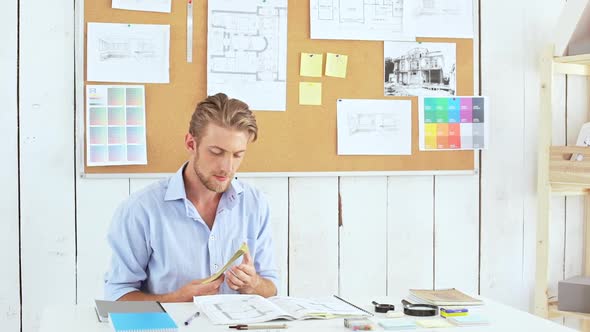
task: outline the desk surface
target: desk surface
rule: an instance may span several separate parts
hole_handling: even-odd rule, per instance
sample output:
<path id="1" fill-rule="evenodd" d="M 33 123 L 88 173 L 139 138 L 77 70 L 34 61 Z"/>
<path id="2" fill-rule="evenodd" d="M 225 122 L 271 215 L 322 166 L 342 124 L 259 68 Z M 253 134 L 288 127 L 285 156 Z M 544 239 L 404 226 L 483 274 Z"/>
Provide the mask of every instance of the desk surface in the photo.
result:
<path id="1" fill-rule="evenodd" d="M 490 300 L 484 299 L 485 306 L 479 307 L 471 307 L 483 314 L 492 322 L 486 326 L 464 327 L 441 329 L 431 329 L 417 328 L 421 331 L 431 330 L 438 331 L 459 330 L 465 332 L 486 331 L 574 331 L 574 330 L 550 321 Z M 85 306 L 54 306 L 46 309 L 42 317 L 40 332 L 100 332 L 113 331 L 108 323 L 99 323 L 93 308 Z M 188 326 L 183 325 L 184 320 L 192 314 L 196 308 L 193 303 L 171 303 L 163 305 L 179 327 L 179 331 L 232 331 L 225 325 L 212 325 L 206 316 L 202 315 L 196 319 Z M 301 331 L 351 331 L 343 326 L 343 319 L 334 319 L 330 320 L 287 321 L 288 330 L 274 330 L 276 331 L 296 332 Z M 379 297 L 375 299 L 383 303 L 398 303 L 399 301 L 388 298 Z M 371 309 L 370 301 L 354 302 L 366 309 Z M 383 314 L 377 314 L 372 320 L 377 320 L 385 318 Z M 383 330 L 380 326 L 376 331 Z"/>

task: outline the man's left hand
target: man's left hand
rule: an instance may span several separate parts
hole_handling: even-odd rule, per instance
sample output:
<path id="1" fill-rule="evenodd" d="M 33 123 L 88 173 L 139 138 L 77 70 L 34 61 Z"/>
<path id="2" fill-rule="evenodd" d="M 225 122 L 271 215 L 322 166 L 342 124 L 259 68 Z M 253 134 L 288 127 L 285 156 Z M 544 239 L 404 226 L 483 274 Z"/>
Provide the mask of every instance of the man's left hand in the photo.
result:
<path id="1" fill-rule="evenodd" d="M 243 256 L 243 260 L 241 264 L 237 266 L 233 266 L 226 274 L 226 281 L 229 287 L 234 290 L 238 291 L 243 294 L 251 294 L 255 293 L 258 286 L 260 282 L 261 277 L 257 274 L 250 255 L 247 251 Z"/>

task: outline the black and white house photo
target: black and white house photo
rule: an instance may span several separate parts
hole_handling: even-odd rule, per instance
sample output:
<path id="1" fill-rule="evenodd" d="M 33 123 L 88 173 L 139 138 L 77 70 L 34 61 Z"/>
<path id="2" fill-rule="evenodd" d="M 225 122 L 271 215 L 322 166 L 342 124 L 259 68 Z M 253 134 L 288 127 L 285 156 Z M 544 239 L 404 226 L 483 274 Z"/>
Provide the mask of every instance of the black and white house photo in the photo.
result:
<path id="1" fill-rule="evenodd" d="M 456 95 L 456 45 L 452 43 L 431 43 L 409 42 L 384 42 L 384 96 L 445 96 Z"/>

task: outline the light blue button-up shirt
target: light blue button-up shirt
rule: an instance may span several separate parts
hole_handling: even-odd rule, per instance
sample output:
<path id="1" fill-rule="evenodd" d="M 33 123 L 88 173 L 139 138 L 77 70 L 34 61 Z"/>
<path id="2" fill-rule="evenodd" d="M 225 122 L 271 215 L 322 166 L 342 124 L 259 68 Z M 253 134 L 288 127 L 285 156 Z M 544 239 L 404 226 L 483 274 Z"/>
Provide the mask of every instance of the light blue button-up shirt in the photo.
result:
<path id="1" fill-rule="evenodd" d="M 187 199 L 183 178 L 184 164 L 171 178 L 159 181 L 132 195 L 116 209 L 108 235 L 108 240 L 112 250 L 111 268 L 105 275 L 104 294 L 106 300 L 116 300 L 127 293 L 138 290 L 153 294 L 162 294 L 175 291 L 193 280 L 206 278 L 223 267 L 243 242 L 247 242 L 254 261 L 254 267 L 259 275 L 277 284 L 278 272 L 275 266 L 269 218 L 269 207 L 267 201 L 260 192 L 246 184 L 234 179 L 228 189 L 221 197 L 212 229 L 210 230 L 192 203 Z M 220 293 L 236 293 L 224 282 L 220 289 Z M 240 258 L 235 264 L 242 263 Z"/>

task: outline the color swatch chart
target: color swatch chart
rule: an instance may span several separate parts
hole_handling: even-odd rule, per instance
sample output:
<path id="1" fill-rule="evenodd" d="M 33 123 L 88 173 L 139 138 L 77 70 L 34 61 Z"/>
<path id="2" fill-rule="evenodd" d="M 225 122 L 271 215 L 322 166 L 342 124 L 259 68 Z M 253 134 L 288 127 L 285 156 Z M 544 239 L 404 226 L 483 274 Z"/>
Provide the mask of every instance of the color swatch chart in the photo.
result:
<path id="1" fill-rule="evenodd" d="M 489 110 L 486 97 L 469 97 L 424 97 L 420 99 L 420 150 L 426 151 L 439 150 L 473 150 L 486 148 L 488 144 L 488 140 Z"/>
<path id="2" fill-rule="evenodd" d="M 86 91 L 86 114 L 87 166 L 94 166 L 147 164 L 145 113 L 145 91 L 144 86 L 104 85 L 88 85 Z"/>

